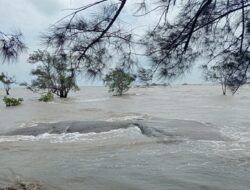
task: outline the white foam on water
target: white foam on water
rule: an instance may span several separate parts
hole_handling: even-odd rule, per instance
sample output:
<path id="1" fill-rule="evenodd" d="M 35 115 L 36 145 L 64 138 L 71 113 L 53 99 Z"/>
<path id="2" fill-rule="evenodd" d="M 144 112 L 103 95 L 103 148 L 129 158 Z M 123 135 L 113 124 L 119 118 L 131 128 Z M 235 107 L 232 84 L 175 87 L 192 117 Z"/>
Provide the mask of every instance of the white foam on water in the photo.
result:
<path id="1" fill-rule="evenodd" d="M 183 148 L 183 146 L 181 149 L 191 153 L 194 154 L 200 154 L 209 157 L 216 155 L 224 159 L 236 160 L 244 154 L 244 158 L 249 158 L 250 156 L 250 152 L 248 143 L 246 143 L 235 141 L 219 141 L 203 140 L 199 140 L 197 141 L 186 141 L 186 143 L 187 147 Z"/>
<path id="2" fill-rule="evenodd" d="M 20 128 L 25 128 L 27 124 L 26 123 L 22 123 L 17 127 Z"/>
<path id="3" fill-rule="evenodd" d="M 85 103 L 92 102 L 99 102 L 108 100 L 111 98 L 95 98 L 93 99 L 86 99 L 76 100 L 75 102 Z"/>
<path id="4" fill-rule="evenodd" d="M 110 122 L 119 121 L 125 121 L 138 120 L 142 120 L 146 118 L 149 119 L 149 116 L 145 115 L 126 115 L 128 116 L 115 117 L 107 119 L 106 121 Z"/>
<path id="5" fill-rule="evenodd" d="M 231 127 L 227 126 L 223 126 L 220 131 L 222 134 L 236 141 L 244 143 L 245 142 L 250 142 L 250 126 L 248 127 L 239 126 Z"/>
<path id="6" fill-rule="evenodd" d="M 40 124 L 44 124 L 42 123 L 47 124 L 52 124 L 60 122 L 59 120 L 48 121 L 44 122 L 46 121 L 40 121 L 36 120 L 38 121 L 32 121 L 29 123 L 25 123 L 25 128 L 27 126 L 32 127 L 36 127 Z"/>
<path id="7" fill-rule="evenodd" d="M 60 104 L 60 103 L 52 101 L 48 102 L 45 103 L 47 104 Z"/>
<path id="8" fill-rule="evenodd" d="M 87 133 L 83 134 L 79 133 L 72 133 L 52 134 L 46 133 L 36 136 L 24 136 L 20 135 L 14 136 L 1 136 L 0 139 L 0 143 L 7 142 L 29 141 L 47 141 L 51 143 L 70 143 L 86 141 L 92 141 L 110 139 L 118 138 L 122 137 L 129 138 L 135 138 L 135 139 L 141 136 L 143 136 L 140 129 L 137 127 L 129 127 L 131 128 L 124 129 L 120 129 L 112 130 L 107 132 L 97 133 L 91 132 L 93 133 Z"/>

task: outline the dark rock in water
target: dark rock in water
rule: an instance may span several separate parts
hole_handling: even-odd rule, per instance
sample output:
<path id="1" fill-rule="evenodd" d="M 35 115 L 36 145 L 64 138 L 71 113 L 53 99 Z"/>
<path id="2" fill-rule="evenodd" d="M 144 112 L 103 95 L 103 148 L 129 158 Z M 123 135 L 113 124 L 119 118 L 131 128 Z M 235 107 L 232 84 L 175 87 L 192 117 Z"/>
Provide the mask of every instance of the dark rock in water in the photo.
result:
<path id="1" fill-rule="evenodd" d="M 194 121 L 178 120 L 158 120 L 154 121 L 134 121 L 113 122 L 101 121 L 70 121 L 54 123 L 41 123 L 34 127 L 21 128 L 5 134 L 3 135 L 12 136 L 16 135 L 31 136 L 36 136 L 47 133 L 51 134 L 74 133 L 92 133 L 92 132 L 96 133 L 107 132 L 112 130 L 121 129 L 125 129 L 131 127 L 138 127 L 145 136 L 152 137 L 156 137 L 159 139 L 168 139 L 167 142 L 169 141 L 173 142 L 186 139 L 195 140 L 207 140 L 222 141 L 227 139 L 222 137 L 219 131 L 215 128 L 211 126 L 208 126 L 199 122 Z"/>

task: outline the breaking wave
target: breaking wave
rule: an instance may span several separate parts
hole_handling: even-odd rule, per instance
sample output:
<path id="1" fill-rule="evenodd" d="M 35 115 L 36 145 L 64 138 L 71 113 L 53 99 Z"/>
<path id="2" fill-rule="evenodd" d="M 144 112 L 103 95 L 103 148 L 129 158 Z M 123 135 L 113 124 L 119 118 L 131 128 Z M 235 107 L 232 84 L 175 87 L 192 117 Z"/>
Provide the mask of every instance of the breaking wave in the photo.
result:
<path id="1" fill-rule="evenodd" d="M 117 139 L 118 143 L 120 138 L 124 140 L 124 141 L 135 140 L 143 138 L 150 138 L 158 142 L 166 143 L 179 142 L 189 140 L 223 141 L 225 140 L 218 131 L 204 124 L 194 121 L 176 120 L 154 121 L 148 121 L 142 120 L 130 121 L 125 120 L 121 121 L 67 121 L 55 123 L 39 123 L 32 127 L 22 127 L 13 131 L 0 135 L 0 142 L 33 141 L 44 141 L 54 143 L 80 142 L 79 141 L 89 142 L 101 140 Z"/>
<path id="2" fill-rule="evenodd" d="M 71 133 L 66 133 L 56 134 L 44 133 L 37 136 L 27 135 L 2 136 L 0 138 L 0 143 L 7 142 L 28 141 L 46 141 L 52 143 L 67 143 L 82 142 L 87 141 L 89 142 L 99 140 L 104 140 L 110 138 L 114 139 L 115 138 L 125 137 L 128 138 L 137 138 L 141 136 L 143 136 L 139 127 L 129 127 L 129 128 L 123 129 L 115 129 L 110 131 L 98 133 L 94 132 L 88 133 L 81 133 L 77 132 Z"/>

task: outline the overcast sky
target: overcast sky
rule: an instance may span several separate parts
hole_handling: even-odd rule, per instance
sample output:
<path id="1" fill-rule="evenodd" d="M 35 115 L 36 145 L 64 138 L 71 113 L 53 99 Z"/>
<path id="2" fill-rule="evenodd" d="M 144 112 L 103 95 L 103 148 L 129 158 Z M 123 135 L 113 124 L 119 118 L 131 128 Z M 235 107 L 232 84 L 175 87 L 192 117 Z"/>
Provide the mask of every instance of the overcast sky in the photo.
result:
<path id="1" fill-rule="evenodd" d="M 0 0 L 0 30 L 9 33 L 16 30 L 21 30 L 24 35 L 24 40 L 28 48 L 27 52 L 22 55 L 19 59 L 17 63 L 0 65 L 0 72 L 7 72 L 11 75 L 15 75 L 18 82 L 30 81 L 30 76 L 29 74 L 32 68 L 32 66 L 26 62 L 29 54 L 30 53 L 35 50 L 42 47 L 39 38 L 44 31 L 45 33 L 49 26 L 53 24 L 68 13 L 65 9 L 78 7 L 86 4 L 89 2 L 94 2 L 94 0 L 27 0 Z M 145 21 L 145 17 L 142 22 L 139 18 L 135 18 L 131 16 L 131 8 L 135 6 L 134 1 L 130 1 L 131 3 L 127 5 L 126 11 L 124 13 L 122 19 L 127 21 L 130 25 L 128 27 L 136 26 L 138 33 L 146 29 L 145 23 L 154 23 L 154 16 L 152 15 L 147 17 Z M 183 79 L 178 81 L 179 84 L 184 82 L 191 83 L 201 83 L 203 80 L 196 68 L 192 73 L 188 73 Z M 79 82 L 82 86 L 83 84 L 92 84 L 83 80 Z"/>

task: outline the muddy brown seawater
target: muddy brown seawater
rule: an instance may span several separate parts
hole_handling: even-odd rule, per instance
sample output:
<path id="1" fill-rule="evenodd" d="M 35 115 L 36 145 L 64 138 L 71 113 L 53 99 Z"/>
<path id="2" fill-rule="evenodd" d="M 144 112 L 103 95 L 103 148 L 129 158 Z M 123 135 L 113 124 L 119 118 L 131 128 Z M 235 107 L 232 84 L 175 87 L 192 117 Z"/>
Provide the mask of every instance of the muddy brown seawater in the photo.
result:
<path id="1" fill-rule="evenodd" d="M 250 88 L 246 86 L 239 90 L 240 94 L 233 97 L 229 96 L 220 96 L 220 86 L 188 86 L 140 88 L 132 89 L 126 97 L 111 97 L 105 88 L 99 87 L 85 87 L 79 92 L 70 94 L 70 98 L 64 100 L 56 99 L 50 103 L 41 103 L 36 100 L 40 96 L 21 89 L 14 89 L 11 95 L 25 98 L 21 106 L 13 108 L 6 108 L 0 103 L 0 188 L 19 189 L 37 189 L 41 188 L 67 190 L 113 190 L 151 189 L 158 190 L 197 190 L 211 189 L 226 190 L 249 190 L 250 184 L 250 119 L 249 115 L 250 95 Z M 13 181 L 7 182 L 4 177 L 10 170 L 29 180 Z M 4 95 L 0 93 L 0 99 Z"/>

